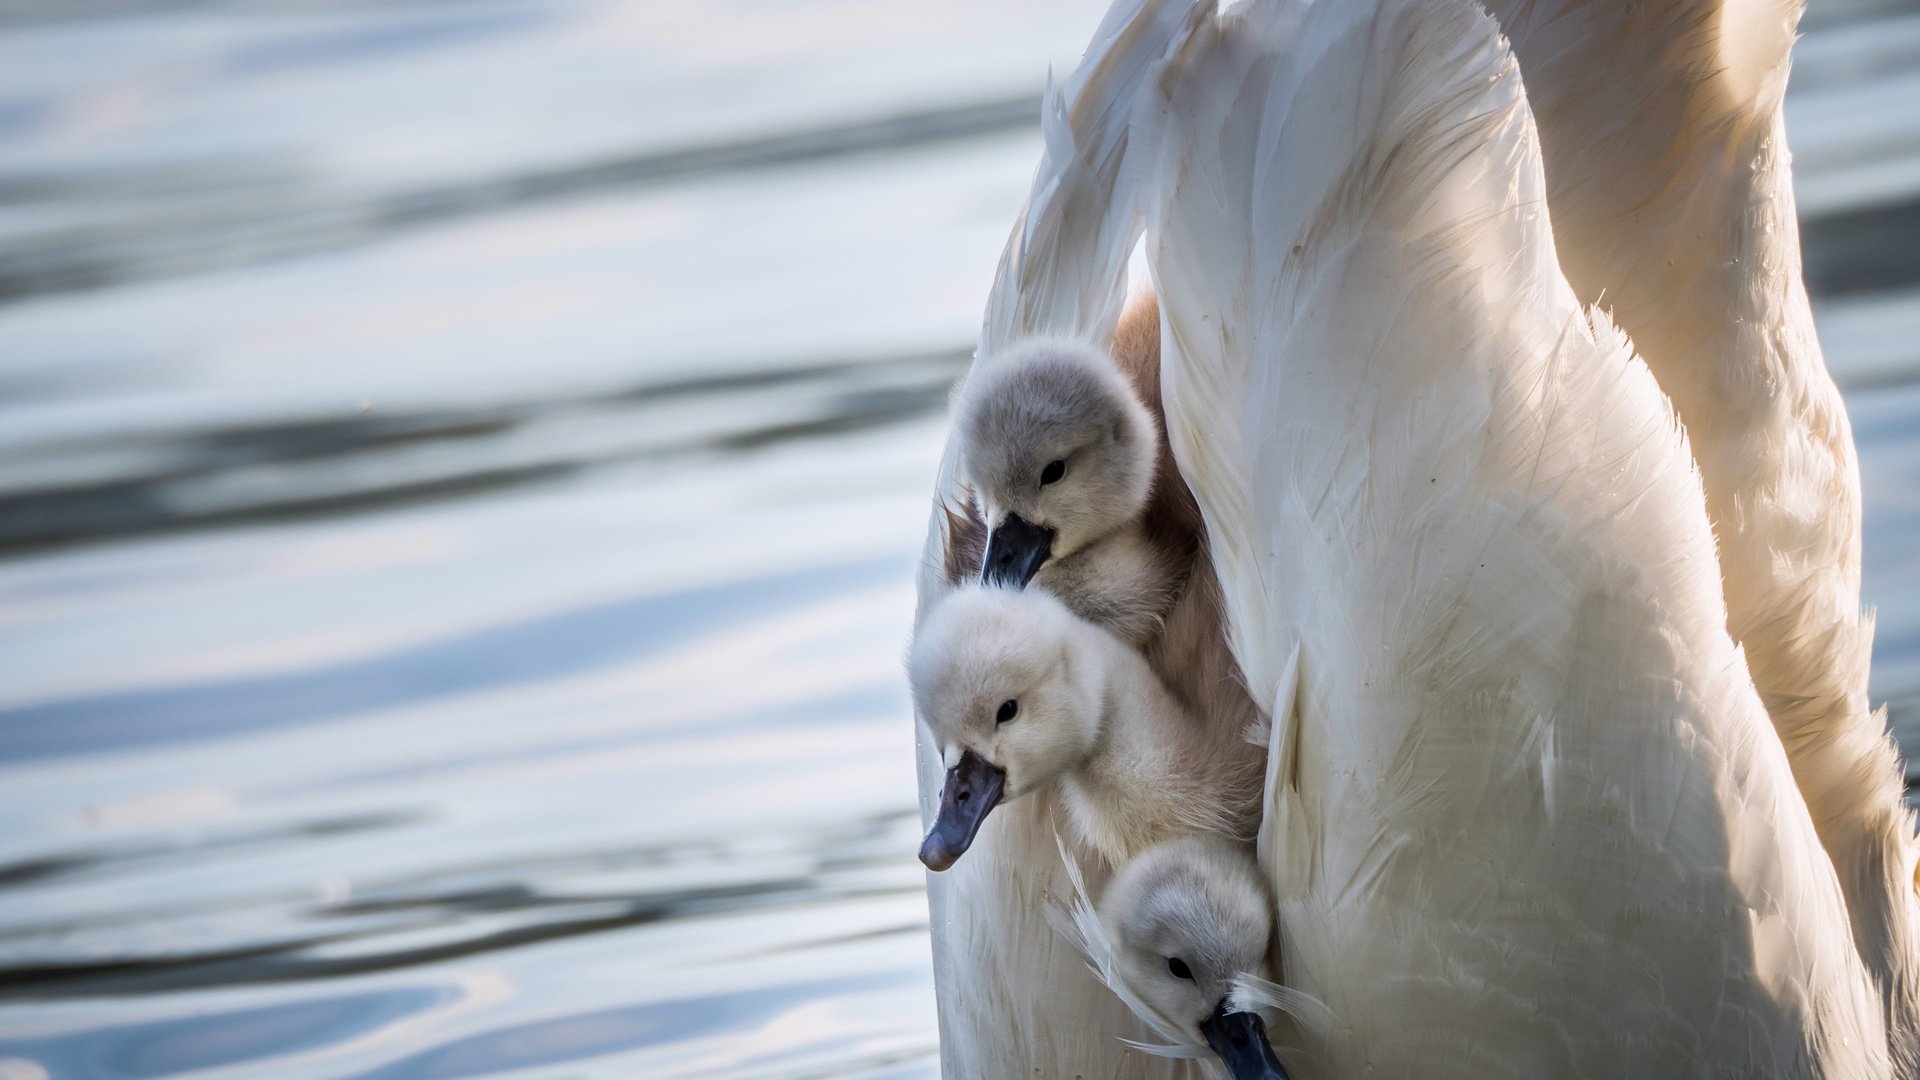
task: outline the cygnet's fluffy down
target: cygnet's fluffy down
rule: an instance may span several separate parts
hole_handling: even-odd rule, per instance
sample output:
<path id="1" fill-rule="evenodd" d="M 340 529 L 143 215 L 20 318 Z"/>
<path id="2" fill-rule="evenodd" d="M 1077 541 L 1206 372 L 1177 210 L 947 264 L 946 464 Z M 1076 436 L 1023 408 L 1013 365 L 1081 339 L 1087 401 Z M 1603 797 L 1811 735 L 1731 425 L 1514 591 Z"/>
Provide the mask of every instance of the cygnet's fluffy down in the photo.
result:
<path id="1" fill-rule="evenodd" d="M 1110 353 L 1073 342 L 1027 341 L 978 366 L 955 405 L 955 445 L 970 500 L 947 508 L 945 575 L 952 588 L 979 580 L 994 540 L 993 564 L 1004 574 L 1032 570 L 1032 585 L 1136 646 L 1180 707 L 1205 728 L 1226 772 L 1260 772 L 1265 742 L 1251 743 L 1243 736 L 1261 721 L 1227 643 L 1218 582 L 1209 559 L 1198 509 L 1174 461 L 1160 422 L 1160 310 L 1150 294 L 1129 305 L 1115 331 Z"/>
<path id="2" fill-rule="evenodd" d="M 1016 588 L 1032 584 L 1059 597 L 1072 611 L 1142 645 L 1158 630 L 1185 580 L 1197 546 L 1192 524 L 1169 519 L 1168 507 L 1149 513 L 1167 478 L 1157 476 L 1166 459 L 1158 423 L 1110 355 L 1093 346 L 1066 340 L 1028 340 L 984 366 L 970 379 L 955 402 L 954 421 L 962 473 L 978 504 L 956 514 L 953 575 L 964 580 L 970 570 L 986 582 Z"/>
<path id="3" fill-rule="evenodd" d="M 1057 785 L 1070 827 L 1077 838 L 1112 865 L 1125 862 L 1147 846 L 1187 831 L 1217 831 L 1248 838 L 1257 826 L 1263 772 L 1259 756 L 1241 752 L 1239 733 L 1200 722 L 1179 705 L 1136 650 L 1106 629 L 1075 616 L 1061 601 L 1043 592 L 974 585 L 952 593 L 929 614 L 909 653 L 909 678 L 918 712 L 928 726 L 948 773 L 939 810 L 920 855 L 930 868 L 943 871 L 963 854 L 994 806 Z"/>
<path id="4" fill-rule="evenodd" d="M 1073 880 L 1078 895 L 1059 926 L 1104 982 L 1168 1044 L 1147 1049 L 1172 1056 L 1194 1058 L 1216 1055 L 1233 1080 L 1269 1080 L 1287 1075 L 1270 1046 L 1261 1005 L 1312 1015 L 1315 1002 L 1298 1000 L 1270 979 L 1272 902 L 1249 845 L 1215 835 L 1191 834 L 1152 845 L 1118 870 L 1105 889 L 1095 910 L 1075 869 Z"/>

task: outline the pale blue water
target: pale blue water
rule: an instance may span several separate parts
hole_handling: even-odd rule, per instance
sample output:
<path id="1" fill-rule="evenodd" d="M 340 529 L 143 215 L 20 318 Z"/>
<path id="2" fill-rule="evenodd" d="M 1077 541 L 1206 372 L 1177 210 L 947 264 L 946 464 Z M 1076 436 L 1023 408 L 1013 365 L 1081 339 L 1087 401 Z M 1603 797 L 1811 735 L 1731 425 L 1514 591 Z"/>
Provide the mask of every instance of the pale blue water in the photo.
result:
<path id="1" fill-rule="evenodd" d="M 0 1077 L 931 1077 L 936 1043 L 902 654 L 946 387 L 963 365 L 989 274 L 1038 152 L 1031 118 L 1045 65 L 1068 65 L 1105 4 L 549 3 L 456 0 L 387 4 L 0 3 Z M 1868 487 L 1867 594 L 1880 608 L 1875 692 L 1906 719 L 1920 712 L 1920 10 L 1856 1 L 1815 7 L 1796 71 L 1791 119 L 1824 341 L 1850 399 Z"/>

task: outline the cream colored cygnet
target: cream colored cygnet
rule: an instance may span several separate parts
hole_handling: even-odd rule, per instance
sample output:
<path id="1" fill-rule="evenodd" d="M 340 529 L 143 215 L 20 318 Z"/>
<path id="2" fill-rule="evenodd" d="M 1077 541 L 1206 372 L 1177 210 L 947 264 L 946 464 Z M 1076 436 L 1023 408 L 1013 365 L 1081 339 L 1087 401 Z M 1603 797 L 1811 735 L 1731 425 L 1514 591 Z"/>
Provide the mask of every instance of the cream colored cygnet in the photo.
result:
<path id="1" fill-rule="evenodd" d="M 1182 710 L 1137 650 L 1107 629 L 1074 615 L 1061 600 L 1041 591 L 973 585 L 954 592 L 931 612 L 915 639 L 909 658 L 909 678 L 918 712 L 926 722 L 949 774 L 938 813 L 920 853 L 930 869 L 945 870 L 965 852 L 993 807 L 1057 785 L 1069 828 L 1086 847 L 1118 866 L 1151 844 L 1197 830 L 1250 838 L 1257 825 L 1263 773 L 1259 754 L 1248 754 L 1239 733 L 1201 722 Z"/>

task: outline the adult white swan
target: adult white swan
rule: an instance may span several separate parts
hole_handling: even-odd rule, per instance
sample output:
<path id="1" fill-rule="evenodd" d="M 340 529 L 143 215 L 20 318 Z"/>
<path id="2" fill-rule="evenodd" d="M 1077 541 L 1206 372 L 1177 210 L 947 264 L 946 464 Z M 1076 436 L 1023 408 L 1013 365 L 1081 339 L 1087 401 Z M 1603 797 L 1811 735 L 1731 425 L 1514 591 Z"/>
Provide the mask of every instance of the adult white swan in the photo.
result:
<path id="1" fill-rule="evenodd" d="M 1775 13 L 1772 8 L 1725 10 L 1719 4 L 1591 5 L 1512 2 L 1498 5 L 1517 33 L 1523 59 L 1540 66 L 1528 70 L 1541 98 L 1555 103 L 1543 111 L 1556 201 L 1570 185 L 1563 178 L 1574 175 L 1616 201 L 1597 197 L 1570 203 L 1574 237 L 1597 236 L 1604 245 L 1578 245 L 1566 260 L 1588 300 L 1606 282 L 1601 272 L 1579 272 L 1587 250 L 1606 252 L 1591 256 L 1593 266 L 1635 266 L 1643 297 L 1659 297 L 1667 288 L 1699 278 L 1698 268 L 1715 266 L 1714 245 L 1676 245 L 1677 267 L 1668 286 L 1661 286 L 1649 252 L 1675 246 L 1670 216 L 1665 228 L 1636 231 L 1618 218 L 1628 187 L 1613 189 L 1605 178 L 1610 157 L 1605 138 L 1625 139 L 1644 149 L 1672 142 L 1664 151 L 1649 151 L 1642 179 L 1656 175 L 1659 156 L 1683 151 L 1699 139 L 1706 159 L 1729 153 L 1726 125 L 1710 121 L 1723 114 L 1699 108 L 1697 98 L 1719 105 L 1725 88 L 1714 82 L 1712 65 L 1698 63 L 1701 41 L 1717 48 L 1727 28 L 1741 19 L 1764 19 Z M 1061 887 L 1058 866 L 1048 856 L 1044 809 L 1036 807 L 1024 816 L 1001 815 L 996 835 L 978 851 L 972 868 L 980 885 L 959 877 L 934 883 L 935 938 L 941 965 L 943 1042 L 949 1075 L 1061 1075 L 1080 1069 L 1091 1075 L 1137 1075 L 1148 1067 L 1111 1040 L 1133 1029 L 1078 969 L 1076 961 L 1052 940 L 1040 912 L 1047 894 Z M 1110 325 L 1117 268 L 1114 255 L 1132 241 L 1126 224 L 1127 186 L 1117 163 L 1123 140 L 1126 88 L 1163 42 L 1179 37 L 1177 21 L 1157 7 L 1119 12 L 1106 23 L 1086 66 L 1068 86 L 1049 128 L 1049 158 L 1036 182 L 1034 203 L 1009 249 L 983 338 L 984 347 L 1020 331 L 1076 332 L 1100 339 Z M 1765 274 L 1719 275 L 1705 297 L 1696 297 L 1690 308 L 1695 333 L 1723 314 L 1726 322 L 1717 339 L 1724 346 L 1708 369 L 1725 385 L 1691 400 L 1712 402 L 1727 389 L 1758 386 L 1764 391 L 1736 397 L 1738 421 L 1716 430 L 1719 437 L 1735 441 L 1759 430 L 1764 443 L 1816 441 L 1834 464 L 1827 474 L 1849 481 L 1853 468 L 1842 414 L 1835 429 L 1831 400 L 1814 391 L 1827 384 L 1808 335 L 1755 333 L 1770 318 L 1805 332 L 1791 304 L 1771 301 L 1770 296 L 1798 302 L 1798 313 L 1805 314 L 1793 264 L 1782 262 L 1779 245 L 1792 245 L 1790 196 L 1785 194 L 1783 157 L 1760 157 L 1755 175 L 1771 184 L 1728 183 L 1724 192 L 1710 185 L 1723 177 L 1709 166 L 1675 173 L 1702 187 L 1699 195 L 1672 186 L 1632 196 L 1656 202 L 1663 197 L 1696 213 L 1715 207 L 1722 216 L 1710 230 L 1743 225 L 1747 231 L 1722 241 L 1739 251 L 1770 252 Z M 1786 618 L 1768 617 L 1763 603 L 1745 618 L 1748 646 L 1771 630 L 1787 648 L 1804 636 L 1803 626 L 1832 626 L 1822 647 L 1800 651 L 1801 663 L 1782 667 L 1807 684 L 1843 686 L 1862 681 L 1864 668 L 1847 657 L 1864 654 L 1864 630 L 1848 636 L 1845 628 L 1857 624 L 1857 497 L 1847 498 L 1849 489 L 1840 493 L 1839 528 L 1827 528 L 1827 546 L 1802 544 L 1812 555 L 1800 562 L 1776 559 L 1792 571 L 1776 576 L 1788 586 L 1760 591 Z M 1867 875 L 1888 900 L 1878 908 L 1890 913 L 1885 923 L 1896 923 L 1903 894 L 1887 883 L 1899 884 L 1900 846 L 1882 826 L 1895 821 L 1897 801 L 1881 798 L 1888 784 L 1884 749 L 1876 749 L 1872 739 L 1812 739 L 1808 748 L 1835 761 L 1869 764 L 1869 797 L 1853 804 L 1874 808 L 1849 820 L 1858 831 L 1875 838 L 1880 847 L 1866 849 L 1894 855 L 1868 861 L 1880 876 Z M 1820 489 L 1821 478 L 1790 452 L 1754 458 L 1769 463 L 1759 480 L 1739 478 L 1715 488 L 1714 454 L 1701 453 L 1711 493 L 1718 491 L 1724 503 L 1759 492 L 1806 517 L 1804 506 L 1778 496 L 1781 478 L 1801 478 L 1798 498 Z M 1623 85 L 1648 99 L 1600 118 L 1615 121 L 1612 127 L 1580 113 L 1581 87 L 1595 83 L 1594 72 L 1623 71 Z M 1728 85 L 1756 92 L 1778 83 L 1744 84 L 1744 73 L 1772 71 L 1784 55 L 1786 37 L 1778 37 L 1778 52 L 1769 68 L 1766 49 L 1746 47 L 1776 40 L 1764 33 L 1743 41 L 1740 58 L 1756 66 L 1729 69 Z M 1783 363 L 1752 361 L 1770 375 L 1757 379 L 1743 373 L 1735 346 L 1755 338 L 1775 349 L 1755 355 L 1789 358 Z M 1751 99 L 1759 130 L 1772 134 L 1769 118 L 1777 123 L 1777 98 L 1759 94 Z M 1671 346 L 1674 339 L 1660 339 L 1655 325 L 1655 340 L 1666 342 L 1653 357 L 1664 378 L 1675 361 L 1662 365 L 1662 357 L 1698 356 Z M 1850 698 L 1827 712 L 1842 716 L 1842 728 L 1852 732 L 1868 730 L 1861 724 L 1848 726 Z M 1770 552 L 1764 535 L 1749 528 L 1751 551 Z M 928 563 L 939 565 L 940 523 L 937 518 Z M 1581 67 L 1580 48 L 1612 50 L 1596 65 L 1590 55 Z M 1636 53 L 1634 33 L 1667 46 Z M 1751 140 L 1754 122 L 1735 128 L 1750 150 L 1763 145 Z M 1679 131 L 1672 123 L 1674 115 L 1700 122 L 1698 130 Z M 1696 96 L 1675 93 L 1664 99 L 1646 86 L 1677 87 Z M 922 583 L 923 603 L 939 593 L 938 579 Z M 1100 207 L 1109 185 L 1120 193 L 1103 216 Z M 1834 550 L 1839 552 L 1831 576 L 1818 556 Z M 1765 283 L 1753 297 L 1736 286 L 1741 280 Z M 1570 175 L 1566 162 L 1580 161 L 1585 152 L 1587 171 Z M 930 794 L 938 788 L 938 775 L 923 776 L 923 790 Z M 1640 329 L 1639 311 L 1621 312 L 1632 329 Z M 1728 573 L 1729 596 L 1739 591 L 1731 558 Z M 1792 378 L 1772 376 L 1774 366 L 1786 367 Z M 1721 521 L 1723 543 L 1738 543 Z M 1686 413 L 1688 396 L 1670 386 Z M 1742 626 L 1741 604 L 1735 603 L 1735 625 Z M 1895 947 L 1878 953 L 1881 957 L 1902 955 Z M 1765 216 L 1749 214 L 1755 204 L 1767 210 Z M 1650 325 L 1659 323 L 1658 308 L 1651 309 Z M 1774 236 L 1768 224 L 1781 225 L 1782 235 Z M 1004 891 L 998 886 L 982 889 L 988 881 L 1005 883 Z M 1652 106 L 1667 100 L 1669 114 Z M 1604 104 L 1594 105 L 1596 113 L 1608 113 Z M 1755 306 L 1739 307 L 1742 299 L 1753 300 Z M 1838 754 L 1823 748 L 1837 743 Z M 1818 604 L 1795 599 L 1803 594 Z"/>
<path id="2" fill-rule="evenodd" d="M 1341 1023 L 1302 1033 L 1301 1074 L 1510 1077 L 1594 1075 L 1889 1076 L 1881 1007 L 1853 943 L 1839 886 L 1727 623 L 1701 483 L 1664 394 L 1618 330 L 1582 308 L 1557 264 L 1537 143 L 1518 70 L 1493 21 L 1468 0 L 1361 0 L 1321 5 L 1253 0 L 1193 37 L 1166 81 L 1164 164 L 1151 182 L 1150 251 L 1164 309 L 1164 393 L 1174 452 L 1203 509 L 1240 666 L 1275 720 L 1261 856 L 1276 888 L 1284 981 L 1326 1003 Z"/>

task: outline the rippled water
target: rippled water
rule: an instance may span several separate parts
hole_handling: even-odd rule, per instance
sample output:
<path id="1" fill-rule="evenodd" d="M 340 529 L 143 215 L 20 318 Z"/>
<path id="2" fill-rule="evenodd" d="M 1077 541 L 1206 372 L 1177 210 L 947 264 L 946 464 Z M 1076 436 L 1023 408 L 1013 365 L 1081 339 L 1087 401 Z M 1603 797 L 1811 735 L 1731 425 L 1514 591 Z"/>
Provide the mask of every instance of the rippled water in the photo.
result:
<path id="1" fill-rule="evenodd" d="M 912 731 L 898 668 L 947 385 L 962 368 L 990 269 L 1032 168 L 1039 73 L 1069 62 L 1105 4 L 789 2 L 570 4 L 478 0 L 270 5 L 94 1 L 56 5 L 0 2 L 0 1077 L 926 1077 L 936 1072 L 932 987 L 916 841 Z M 1920 9 L 1881 2 L 1815 3 L 1790 112 L 1823 336 L 1852 406 L 1868 486 L 1868 597 L 1881 607 L 1875 691 L 1902 719 L 1920 710 L 1920 218 Z"/>

